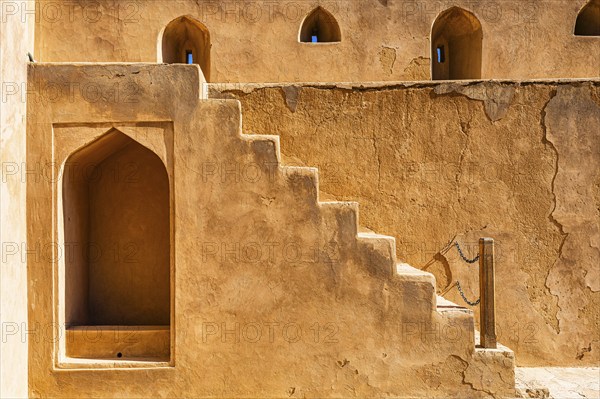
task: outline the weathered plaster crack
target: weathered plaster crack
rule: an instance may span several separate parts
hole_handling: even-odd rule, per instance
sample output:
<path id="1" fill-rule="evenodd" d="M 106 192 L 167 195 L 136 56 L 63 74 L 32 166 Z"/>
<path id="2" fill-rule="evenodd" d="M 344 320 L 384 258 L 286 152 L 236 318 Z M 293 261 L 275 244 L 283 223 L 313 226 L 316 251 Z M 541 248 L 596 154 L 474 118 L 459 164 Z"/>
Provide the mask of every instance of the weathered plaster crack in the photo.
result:
<path id="1" fill-rule="evenodd" d="M 261 90 L 277 88 L 288 86 L 292 84 L 304 88 L 327 89 L 339 89 L 347 91 L 383 91 L 398 88 L 433 88 L 446 83 L 438 81 L 425 80 L 423 81 L 381 81 L 357 83 L 355 82 L 305 82 L 273 83 L 209 83 L 209 87 L 218 92 L 236 91 L 242 91 L 246 94 Z M 529 86 L 548 87 L 571 85 L 578 83 L 588 83 L 594 86 L 600 86 L 600 79 L 597 80 L 586 78 L 580 79 L 564 79 L 558 80 L 549 79 L 545 80 L 541 79 L 531 80 L 493 80 L 493 84 L 505 86 L 512 86 L 516 85 L 525 87 Z M 491 81 L 487 80 L 473 80 L 459 83 L 465 87 L 477 85 Z M 237 90 L 232 87 L 242 87 Z"/>
<path id="2" fill-rule="evenodd" d="M 512 381 L 507 381 L 504 377 L 503 373 L 499 371 L 497 371 L 498 377 L 499 375 L 500 380 L 506 384 L 511 385 L 515 382 Z"/>
<path id="3" fill-rule="evenodd" d="M 462 383 L 469 386 L 470 386 L 472 390 L 486 393 L 487 394 L 491 397 L 495 397 L 494 393 L 485 389 L 479 389 L 474 386 L 472 382 L 466 381 L 466 370 L 462 372 L 462 378 L 463 376 Z"/>
<path id="4" fill-rule="evenodd" d="M 302 89 L 301 87 L 292 85 L 292 86 L 281 87 L 282 89 L 287 107 L 293 113 L 295 112 L 298 104 L 298 100 Z"/>
<path id="5" fill-rule="evenodd" d="M 406 68 L 404 68 L 404 72 L 407 73 L 411 67 L 413 67 L 419 63 L 419 62 L 423 62 L 428 61 L 431 59 L 421 56 L 415 58 L 414 58 L 411 60 Z"/>
<path id="6" fill-rule="evenodd" d="M 392 47 L 386 46 L 382 46 L 379 54 L 380 58 L 380 63 L 382 67 L 387 70 L 388 74 L 392 74 L 395 63 L 397 58 L 396 49 Z"/>
<path id="7" fill-rule="evenodd" d="M 474 386 L 472 382 L 467 381 L 466 373 L 470 366 L 469 362 L 466 361 L 459 356 L 457 355 L 452 355 L 450 356 L 458 360 L 465 366 L 460 372 L 462 379 L 461 383 L 468 386 L 474 391 L 484 392 L 492 397 L 495 397 L 494 393 L 484 389 L 479 389 Z"/>
<path id="8" fill-rule="evenodd" d="M 318 132 L 318 131 L 321 126 L 323 122 L 322 121 L 315 123 L 315 128 L 313 132 L 313 135 L 316 136 Z"/>
<path id="9" fill-rule="evenodd" d="M 578 352 L 576 356 L 576 359 L 581 360 L 584 358 L 585 354 L 591 352 L 592 350 L 592 346 L 591 342 L 590 342 L 587 347 L 581 348 Z"/>
<path id="10" fill-rule="evenodd" d="M 241 98 L 256 92 L 293 85 L 306 89 L 310 88 L 320 90 L 337 90 L 345 92 L 376 92 L 410 88 L 416 89 L 421 88 L 434 88 L 448 84 L 429 80 L 424 80 L 420 81 L 388 81 L 360 83 L 344 82 L 336 83 L 326 82 L 263 83 L 213 83 L 208 85 L 211 98 L 219 98 L 224 95 L 230 94 Z M 534 85 L 537 86 L 550 86 L 571 85 L 578 82 L 584 82 L 589 83 L 591 79 L 568 79 L 559 81 L 553 80 L 520 81 L 518 80 L 493 80 L 494 84 L 507 87 L 511 87 L 520 86 L 525 87 Z M 467 87 L 476 86 L 490 81 L 480 80 L 459 83 L 463 87 Z M 450 95 L 450 93 L 434 93 L 439 96 Z M 594 85 L 600 82 L 592 80 L 591 84 Z"/>
<path id="11" fill-rule="evenodd" d="M 377 138 L 375 134 L 375 132 L 373 132 L 371 140 L 374 148 L 375 153 L 375 157 L 377 161 L 377 166 L 378 170 L 377 174 L 378 178 L 377 189 L 378 187 L 378 192 L 381 192 L 381 159 L 378 146 L 377 143 Z"/>
<path id="12" fill-rule="evenodd" d="M 549 221 L 557 228 L 562 237 L 562 239 L 558 249 L 558 254 L 553 264 L 551 270 L 561 260 L 563 252 L 564 245 L 569 234 L 565 233 L 563 225 L 553 216 L 557 206 L 557 196 L 555 190 L 555 181 L 559 172 L 559 153 L 554 143 L 549 140 L 547 135 L 546 116 L 546 109 L 548 105 L 555 97 L 558 91 L 555 88 L 550 94 L 550 98 L 543 107 L 541 113 L 541 125 L 543 132 L 542 142 L 551 148 L 555 154 L 554 172 L 551 183 L 551 190 L 553 197 L 553 205 L 548 217 Z M 558 295 L 554 295 L 548 284 L 548 278 L 549 272 L 544 282 L 545 287 L 550 295 L 555 296 L 558 300 Z M 557 321 L 556 326 L 554 329 L 557 334 L 560 334 L 560 320 L 557 313 L 555 316 Z M 557 307 L 562 311 L 559 301 L 557 301 Z"/>
<path id="13" fill-rule="evenodd" d="M 470 137 L 468 131 L 470 126 L 470 122 L 463 123 L 462 120 L 460 110 L 457 103 L 454 102 L 457 114 L 457 118 L 459 122 L 460 130 L 466 139 L 465 145 L 462 148 L 459 156 L 459 160 L 456 174 L 455 175 L 455 180 L 457 189 L 458 203 L 462 203 L 462 196 L 460 183 L 460 179 L 462 175 L 463 171 L 463 163 L 466 151 L 469 146 L 470 142 Z"/>
<path id="14" fill-rule="evenodd" d="M 492 123 L 502 119 L 506 115 L 514 97 L 518 85 L 514 85 L 498 84 L 490 85 L 485 82 L 477 82 L 477 84 L 451 83 L 443 83 L 433 88 L 436 95 L 450 95 L 454 93 L 465 96 L 470 99 L 483 102 L 484 110 L 487 117 Z"/>
<path id="15" fill-rule="evenodd" d="M 397 197 L 393 192 L 384 192 L 380 194 L 384 194 L 386 195 L 399 204 L 401 204 L 404 202 L 400 199 L 402 198 Z"/>

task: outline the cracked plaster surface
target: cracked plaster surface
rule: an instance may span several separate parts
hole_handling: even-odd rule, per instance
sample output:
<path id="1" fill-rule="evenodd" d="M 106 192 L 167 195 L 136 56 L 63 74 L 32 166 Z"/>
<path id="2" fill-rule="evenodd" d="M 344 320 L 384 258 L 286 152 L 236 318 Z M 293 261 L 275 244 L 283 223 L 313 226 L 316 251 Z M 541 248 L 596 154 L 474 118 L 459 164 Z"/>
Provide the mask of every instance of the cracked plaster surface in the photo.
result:
<path id="1" fill-rule="evenodd" d="M 243 105 L 245 133 L 280 134 L 284 159 L 296 164 L 314 166 L 320 169 L 321 193 L 327 198 L 360 201 L 362 227 L 396 236 L 399 259 L 436 274 L 439 292 L 459 278 L 468 296 L 478 296 L 477 273 L 459 261 L 455 249 L 443 250 L 451 239 L 460 240 L 472 255 L 480 236 L 490 236 L 496 239 L 497 322 L 500 341 L 515 351 L 519 365 L 581 365 L 597 363 L 599 322 L 598 265 L 599 152 L 598 147 L 599 81 L 564 81 L 526 82 L 471 82 L 467 84 L 303 84 L 301 97 L 292 115 L 276 86 L 254 85 L 237 91 L 213 90 L 212 95 L 238 97 Z M 446 294 L 451 301 L 463 303 L 455 288 Z"/>

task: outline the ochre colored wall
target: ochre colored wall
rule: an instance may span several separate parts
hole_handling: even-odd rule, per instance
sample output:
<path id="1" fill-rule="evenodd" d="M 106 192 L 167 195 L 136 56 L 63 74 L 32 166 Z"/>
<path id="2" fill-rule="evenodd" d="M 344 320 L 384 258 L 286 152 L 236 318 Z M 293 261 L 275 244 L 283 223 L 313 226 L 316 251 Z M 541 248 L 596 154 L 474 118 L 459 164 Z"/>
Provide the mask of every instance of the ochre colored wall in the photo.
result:
<path id="1" fill-rule="evenodd" d="M 319 3 L 335 16 L 341 29 L 342 42 L 315 45 L 297 42 L 302 19 L 317 5 L 311 2 L 265 1 L 252 2 L 175 0 L 132 1 L 102 0 L 90 3 L 43 0 L 38 4 L 39 19 L 36 40 L 36 58 L 46 62 L 156 62 L 162 32 L 169 22 L 183 15 L 188 15 L 206 25 L 211 37 L 211 82 L 327 82 L 430 80 L 430 38 L 432 26 L 437 16 L 451 6 L 459 6 L 473 13 L 480 21 L 483 33 L 482 79 L 511 79 L 589 77 L 599 77 L 600 37 L 574 37 L 575 19 L 585 0 L 544 0 L 527 2 L 516 0 L 492 2 L 485 0 L 461 0 L 451 3 L 429 0 L 416 2 L 369 0 L 361 1 L 331 0 Z"/>
<path id="2" fill-rule="evenodd" d="M 350 393 L 359 397 L 406 396 L 483 398 L 493 391 L 497 397 L 514 397 L 514 355 L 508 348 L 488 349 L 475 348 L 473 317 L 469 310 L 437 300 L 432 275 L 396 262 L 394 238 L 358 232 L 358 204 L 320 201 L 316 169 L 282 166 L 278 138 L 241 135 L 242 117 L 239 101 L 200 99 L 201 72 L 198 66 L 141 64 L 81 65 L 34 64 L 28 69 L 31 84 L 55 88 L 56 97 L 39 91 L 28 103 L 28 155 L 33 162 L 62 164 L 77 150 L 118 130 L 158 155 L 166 168 L 171 186 L 170 216 L 172 221 L 171 329 L 152 328 L 139 330 L 125 328 L 116 340 L 85 338 L 85 330 L 69 330 L 76 344 L 71 351 L 87 358 L 69 358 L 65 336 L 53 331 L 47 339 L 29 340 L 29 393 L 31 397 L 210 397 L 346 397 Z M 43 325 L 61 322 L 63 296 L 60 281 L 64 276 L 59 259 L 49 258 L 28 270 L 30 320 Z M 56 193 L 60 180 L 27 181 L 28 241 L 49 240 L 61 229 Z M 100 93 L 112 93 L 116 84 L 138 86 L 139 94 L 127 98 L 107 96 L 91 102 L 81 90 L 70 91 L 69 87 L 96 87 Z M 118 352 L 130 339 L 134 350 Z M 169 340 L 170 351 L 163 350 Z M 158 355 L 159 359 L 140 357 Z"/>
<path id="3" fill-rule="evenodd" d="M 600 246 L 599 225 L 600 81 L 561 82 L 503 82 L 468 85 L 319 85 L 279 86 L 257 85 L 212 85 L 212 96 L 241 99 L 245 133 L 280 134 L 285 163 L 319 167 L 322 197 L 360 202 L 362 226 L 397 238 L 399 259 L 436 274 L 439 292 L 458 279 L 472 301 L 478 296 L 477 268 L 459 261 L 456 249 L 442 250 L 455 236 L 470 257 L 476 254 L 478 237 L 491 236 L 497 240 L 496 301 L 500 341 L 515 351 L 517 362 L 522 365 L 597 365 L 600 354 L 598 310 L 600 306 Z M 455 288 L 445 296 L 464 305 Z"/>
<path id="4" fill-rule="evenodd" d="M 33 19 L 21 19 L 20 11 L 25 7 L 33 8 L 33 1 L 1 2 L 0 9 L 0 200 L 0 397 L 24 398 L 28 396 L 27 376 L 28 358 L 27 341 L 32 334 L 36 334 L 34 326 L 27 323 L 27 251 L 31 249 L 30 256 L 34 261 L 44 256 L 41 252 L 47 242 L 27 246 L 26 241 L 25 178 L 43 178 L 32 166 L 28 175 L 26 160 L 26 111 L 27 51 L 33 51 Z"/>

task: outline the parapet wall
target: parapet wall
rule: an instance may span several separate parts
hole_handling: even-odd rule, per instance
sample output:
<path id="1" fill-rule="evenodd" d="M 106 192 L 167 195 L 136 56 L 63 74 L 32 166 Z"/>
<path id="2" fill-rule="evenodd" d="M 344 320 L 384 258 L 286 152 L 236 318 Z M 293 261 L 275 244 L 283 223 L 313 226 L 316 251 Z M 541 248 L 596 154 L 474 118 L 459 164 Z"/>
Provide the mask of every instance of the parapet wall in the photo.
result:
<path id="1" fill-rule="evenodd" d="M 162 49 L 166 27 L 184 15 L 197 26 L 203 39 L 193 36 L 195 45 L 202 43 L 201 63 L 210 82 L 296 82 L 403 81 L 426 80 L 431 78 L 432 29 L 442 13 L 452 7 L 460 7 L 481 24 L 480 47 L 480 75 L 461 78 L 516 79 L 599 77 L 600 38 L 592 36 L 574 36 L 576 17 L 588 0 L 551 0 L 521 1 L 460 0 L 451 2 L 434 0 L 408 1 L 369 0 L 365 1 L 330 0 L 325 1 L 269 0 L 242 2 L 231 0 L 208 1 L 184 0 L 101 0 L 89 2 L 43 0 L 36 3 L 38 9 L 25 9 L 17 2 L 6 12 L 7 18 L 35 18 L 37 23 L 35 57 L 40 62 L 171 62 Z M 320 4 L 335 20 L 341 32 L 341 41 L 329 43 L 299 43 L 301 23 Z"/>
<path id="2" fill-rule="evenodd" d="M 600 196 L 600 81 L 476 82 L 465 84 L 434 84 L 430 83 L 350 85 L 329 84 L 266 85 L 210 85 L 211 97 L 238 98 L 242 104 L 244 133 L 279 134 L 285 163 L 320 167 L 321 197 L 360 201 L 363 227 L 396 237 L 399 259 L 437 275 L 438 293 L 459 279 L 467 296 L 473 299 L 478 295 L 476 267 L 460 262 L 456 248 L 444 249 L 453 238 L 460 242 L 468 256 L 475 255 L 478 237 L 490 236 L 496 239 L 496 299 L 499 341 L 513 349 L 519 365 L 591 365 L 599 362 L 598 311 L 600 304 L 600 236 L 598 223 Z M 458 303 L 464 303 L 454 287 L 445 296 Z"/>

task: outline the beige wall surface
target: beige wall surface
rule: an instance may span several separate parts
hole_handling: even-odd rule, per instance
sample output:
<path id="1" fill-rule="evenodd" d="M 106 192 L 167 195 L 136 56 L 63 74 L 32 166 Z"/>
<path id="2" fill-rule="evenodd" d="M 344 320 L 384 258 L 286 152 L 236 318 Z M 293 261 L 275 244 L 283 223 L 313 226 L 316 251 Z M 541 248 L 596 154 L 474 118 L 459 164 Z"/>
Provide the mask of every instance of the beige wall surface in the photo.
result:
<path id="1" fill-rule="evenodd" d="M 431 78 L 431 29 L 438 15 L 452 6 L 459 6 L 472 13 L 480 21 L 483 37 L 481 79 L 514 79 L 599 77 L 600 73 L 600 37 L 574 36 L 574 26 L 579 11 L 586 4 L 585 0 L 546 0 L 528 1 L 516 0 L 398 1 L 376 0 L 330 0 L 320 1 L 260 0 L 251 2 L 194 0 L 104 0 L 85 2 L 43 0 L 38 3 L 37 17 L 36 58 L 46 62 L 157 62 L 162 46 L 161 39 L 164 28 L 176 18 L 186 15 L 202 23 L 210 35 L 210 82 L 325 82 L 427 80 Z M 340 25 L 342 42 L 315 44 L 298 42 L 301 21 L 319 4 L 331 13 Z"/>
<path id="2" fill-rule="evenodd" d="M 33 9 L 33 4 L 22 2 L 1 2 L 0 7 L 0 186 L 0 312 L 1 333 L 0 352 L 0 397 L 27 397 L 27 330 L 32 330 L 27 321 L 27 298 L 25 200 L 26 156 L 25 152 L 26 76 L 27 51 L 33 51 L 33 46 L 28 39 L 33 29 L 32 20 L 22 19 L 12 11 L 26 5 Z M 36 257 L 36 250 L 32 248 L 31 256 Z"/>
<path id="3" fill-rule="evenodd" d="M 461 244 L 468 257 L 476 255 L 478 237 L 490 236 L 496 239 L 496 300 L 499 341 L 513 349 L 519 365 L 597 365 L 599 360 L 600 258 L 599 214 L 600 196 L 600 84 L 599 80 L 565 82 L 487 82 L 471 84 L 324 85 L 308 84 L 293 86 L 242 85 L 211 85 L 211 96 L 241 99 L 245 133 L 280 135 L 286 163 L 319 167 L 322 197 L 360 202 L 362 226 L 397 238 L 399 259 L 436 274 L 439 293 L 458 279 L 471 301 L 478 297 L 477 266 L 461 262 L 455 247 L 445 248 L 453 238 Z M 455 287 L 445 297 L 464 305 Z"/>
<path id="4" fill-rule="evenodd" d="M 278 137 L 242 135 L 240 102 L 232 100 L 200 100 L 201 73 L 199 67 L 143 64 L 66 65 L 36 64 L 29 67 L 29 83 L 40 88 L 28 102 L 28 158 L 43 165 L 62 165 L 75 151 L 103 151 L 101 146 L 89 145 L 117 130 L 157 154 L 169 173 L 171 229 L 171 327 L 147 326 L 136 339 L 136 326 L 127 326 L 121 339 L 111 341 L 95 332 L 112 332 L 114 325 L 93 329 L 90 337 L 80 328 L 68 331 L 76 341 L 70 348 L 79 358 L 69 358 L 65 334 L 55 331 L 47 339 L 29 340 L 29 392 L 32 397 L 360 397 L 404 396 L 445 397 L 514 397 L 514 355 L 507 348 L 487 349 L 475 348 L 473 316 L 469 310 L 440 301 L 435 297 L 433 275 L 397 263 L 394 238 L 358 232 L 358 208 L 356 203 L 320 202 L 317 170 L 282 165 Z M 28 280 L 31 322 L 49 326 L 65 318 L 64 269 L 59 258 L 43 258 L 39 265 L 29 260 Z M 52 180 L 27 181 L 28 240 L 46 242 L 62 234 L 66 221 L 61 221 L 60 175 Z M 137 300 L 144 301 L 154 293 L 137 291 Z M 119 264 L 104 273 L 121 273 Z M 167 333 L 171 344 L 169 352 L 164 350 Z M 122 88 L 138 88 L 124 95 Z M 106 306 L 120 306 L 108 300 Z"/>

